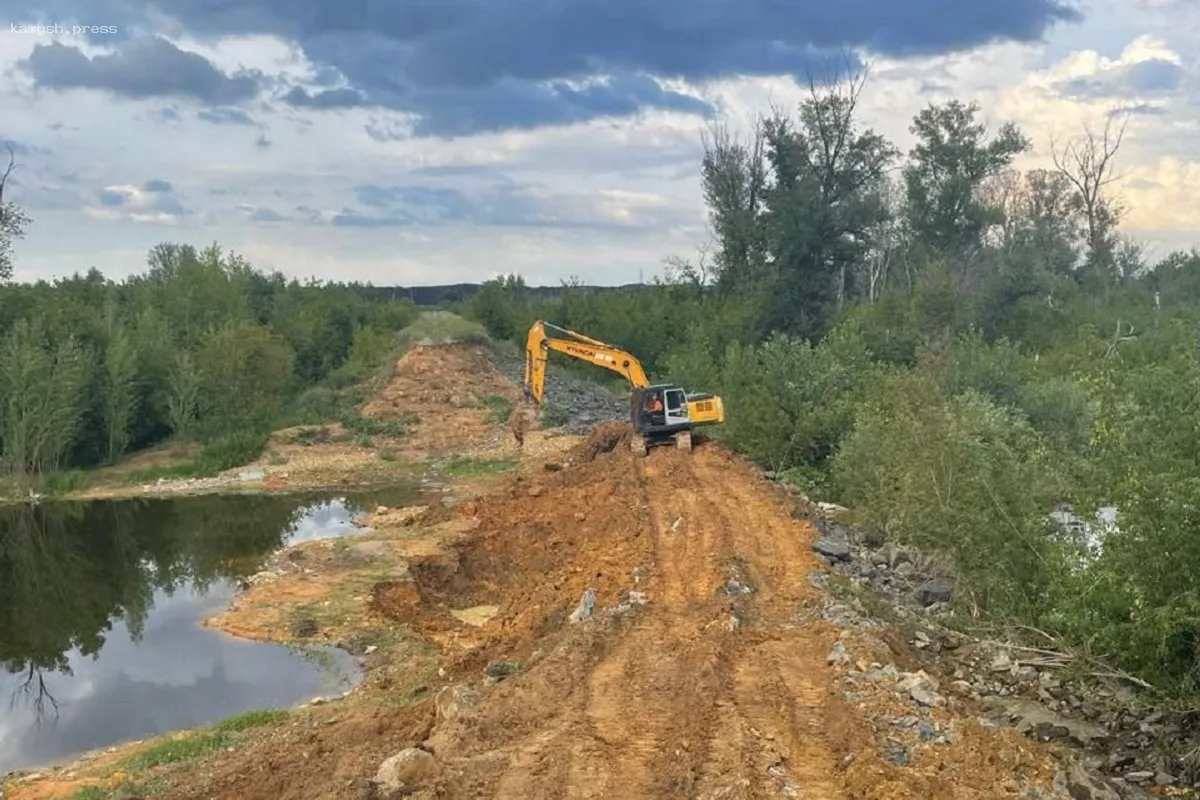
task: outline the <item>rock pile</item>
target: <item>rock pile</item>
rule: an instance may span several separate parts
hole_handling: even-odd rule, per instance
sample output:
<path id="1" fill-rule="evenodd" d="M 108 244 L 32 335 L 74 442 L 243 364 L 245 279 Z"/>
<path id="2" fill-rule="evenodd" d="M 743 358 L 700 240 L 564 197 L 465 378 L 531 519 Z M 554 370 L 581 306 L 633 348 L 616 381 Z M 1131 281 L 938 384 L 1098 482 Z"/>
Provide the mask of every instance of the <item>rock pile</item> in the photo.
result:
<path id="1" fill-rule="evenodd" d="M 587 434 L 598 422 L 621 421 L 628 418 L 628 400 L 615 396 L 601 385 L 576 377 L 567 371 L 547 369 L 544 386 L 547 405 L 562 409 L 568 418 L 564 426 L 566 432 L 575 435 Z M 525 364 L 523 355 L 501 348 L 493 348 L 493 362 L 499 372 L 508 379 L 519 385 L 524 383 Z"/>
<path id="2" fill-rule="evenodd" d="M 1148 788 L 1200 787 L 1197 757 L 1183 754 L 1200 752 L 1196 734 L 1159 712 L 1144 709 L 1132 683 L 1098 668 L 1076 669 L 1065 654 L 1024 643 L 976 639 L 946 626 L 955 581 L 937 573 L 934 560 L 910 548 L 892 545 L 870 546 L 861 532 L 845 521 L 845 508 L 801 502 L 801 508 L 822 534 L 812 547 L 832 568 L 832 575 L 814 576 L 814 580 L 840 597 L 822 609 L 826 619 L 850 628 L 896 627 L 906 632 L 907 644 L 930 673 L 947 677 L 940 683 L 922 670 L 908 674 L 891 665 L 873 667 L 860 664 L 846 674 L 851 682 L 892 682 L 898 695 L 907 695 L 915 707 L 938 707 L 947 700 L 967 702 L 980 711 L 980 724 L 1013 726 L 1033 740 L 1060 743 L 1081 759 L 1065 766 L 1058 785 L 1070 797 L 1113 798 L 1145 798 Z M 829 663 L 846 663 L 852 658 L 843 647 L 834 647 Z M 912 727 L 926 737 L 944 735 L 916 723 Z"/>

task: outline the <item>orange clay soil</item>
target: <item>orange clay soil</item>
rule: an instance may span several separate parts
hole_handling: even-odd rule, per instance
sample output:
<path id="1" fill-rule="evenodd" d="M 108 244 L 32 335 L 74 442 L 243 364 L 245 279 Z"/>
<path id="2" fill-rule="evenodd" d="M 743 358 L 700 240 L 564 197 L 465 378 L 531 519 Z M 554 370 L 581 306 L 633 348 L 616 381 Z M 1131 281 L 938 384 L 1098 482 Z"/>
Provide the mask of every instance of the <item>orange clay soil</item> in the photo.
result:
<path id="1" fill-rule="evenodd" d="M 453 453 L 465 453 L 504 446 L 512 436 L 503 419 L 499 425 L 488 421 L 497 412 L 486 404 L 489 398 L 501 397 L 513 404 L 520 402 L 521 392 L 499 372 L 492 362 L 487 345 L 470 343 L 412 347 L 397 363 L 390 381 L 380 396 L 368 402 L 363 408 L 363 415 L 383 419 L 415 416 L 418 420 L 403 441 L 403 452 L 419 456 Z"/>
<path id="2" fill-rule="evenodd" d="M 206 758 L 136 777 L 163 787 L 155 796 L 175 800 L 371 799 L 370 779 L 382 760 L 408 746 L 434 753 L 441 775 L 405 796 L 421 798 L 630 798 L 771 798 L 918 800 L 1019 797 L 1028 786 L 1049 787 L 1054 763 L 1048 751 L 1009 730 L 985 731 L 968 701 L 953 698 L 926 717 L 953 735 L 949 744 L 920 740 L 916 730 L 891 723 L 920 713 L 886 684 L 860 678 L 872 663 L 914 668 L 901 637 L 864 628 L 844 632 L 821 616 L 828 596 L 809 579 L 824 568 L 809 548 L 816 532 L 792 516 L 792 501 L 743 461 L 715 442 L 700 442 L 691 454 L 660 447 L 641 459 L 630 453 L 625 425 L 605 425 L 556 461 L 553 472 L 530 455 L 520 474 L 503 476 L 480 496 L 452 507 L 436 504 L 417 515 L 373 514 L 375 531 L 355 541 L 356 558 L 325 543 L 304 546 L 299 574 L 257 586 L 215 624 L 253 636 L 287 638 L 289 596 L 319 612 L 348 597 L 342 622 L 329 622 L 337 636 L 352 636 L 354 626 L 397 633 L 406 645 L 381 648 L 369 658 L 367 683 L 347 701 L 316 706 Z M 490 386 L 491 371 L 442 377 L 445 387 Z M 574 623 L 571 615 L 587 589 L 594 589 L 594 616 Z M 884 756 L 895 745 L 906 746 L 909 764 L 897 767 Z M 828 655 L 840 639 L 852 661 L 830 666 Z M 38 798 L 34 785 L 7 788 L 11 800 Z M 470 432 L 438 427 L 439 437 L 460 436 L 467 447 Z M 420 672 L 419 647 L 433 663 Z M 437 420 L 426 410 L 422 428 Z"/>

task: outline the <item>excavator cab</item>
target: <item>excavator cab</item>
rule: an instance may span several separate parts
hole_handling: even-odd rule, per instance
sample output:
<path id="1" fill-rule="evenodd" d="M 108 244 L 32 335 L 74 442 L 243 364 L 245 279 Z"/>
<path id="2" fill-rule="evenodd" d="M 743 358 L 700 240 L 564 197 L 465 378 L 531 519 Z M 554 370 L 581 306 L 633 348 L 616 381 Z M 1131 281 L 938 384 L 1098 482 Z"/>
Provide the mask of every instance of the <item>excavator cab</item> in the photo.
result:
<path id="1" fill-rule="evenodd" d="M 642 388 L 638 387 L 632 388 L 630 400 L 630 413 L 635 435 L 632 445 L 634 451 L 644 454 L 648 447 L 658 444 L 665 444 L 673 439 L 677 447 L 691 450 L 691 430 L 693 426 L 687 394 L 682 388 L 674 385 L 661 384 Z"/>

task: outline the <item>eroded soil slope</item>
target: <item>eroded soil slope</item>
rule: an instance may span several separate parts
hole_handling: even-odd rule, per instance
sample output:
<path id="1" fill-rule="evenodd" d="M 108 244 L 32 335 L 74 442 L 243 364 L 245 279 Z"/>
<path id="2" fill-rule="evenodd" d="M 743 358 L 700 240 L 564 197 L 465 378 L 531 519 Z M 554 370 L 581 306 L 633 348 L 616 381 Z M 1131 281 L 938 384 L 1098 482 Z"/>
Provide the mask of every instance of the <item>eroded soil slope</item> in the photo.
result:
<path id="1" fill-rule="evenodd" d="M 515 478 L 500 491 L 449 509 L 432 509 L 418 525 L 451 525 L 466 534 L 440 552 L 409 558 L 407 574 L 375 585 L 370 612 L 407 626 L 439 647 L 440 673 L 411 706 L 334 708 L 325 721 L 293 725 L 204 764 L 193 781 L 177 782 L 169 798 L 372 798 L 373 766 L 401 747 L 418 746 L 432 753 L 437 765 L 406 796 L 462 798 L 895 798 L 1014 798 L 1049 781 L 1049 760 L 1014 731 L 984 732 L 970 712 L 938 697 L 937 708 L 919 708 L 891 683 L 869 679 L 870 666 L 905 661 L 881 640 L 841 631 L 822 617 L 826 597 L 809 582 L 819 565 L 810 550 L 812 530 L 791 516 L 790 502 L 750 467 L 714 443 L 702 444 L 690 454 L 659 448 L 642 460 L 629 453 L 621 426 L 605 426 L 552 470 Z M 481 626 L 464 622 L 461 609 L 498 605 L 498 612 Z"/>

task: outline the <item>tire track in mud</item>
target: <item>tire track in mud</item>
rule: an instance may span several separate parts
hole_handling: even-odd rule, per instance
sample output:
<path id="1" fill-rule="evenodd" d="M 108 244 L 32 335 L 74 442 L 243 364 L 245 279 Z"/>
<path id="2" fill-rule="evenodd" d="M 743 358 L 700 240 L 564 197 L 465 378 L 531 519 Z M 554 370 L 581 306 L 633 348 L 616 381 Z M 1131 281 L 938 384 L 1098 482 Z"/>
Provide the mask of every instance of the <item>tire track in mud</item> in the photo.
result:
<path id="1" fill-rule="evenodd" d="M 625 457 L 604 467 L 634 477 L 622 482 L 621 502 L 629 511 L 613 525 L 637 524 L 645 541 L 647 605 L 626 618 L 601 615 L 586 626 L 571 626 L 525 677 L 497 687 L 484 715 L 456 732 L 436 736 L 438 752 L 455 753 L 465 776 L 448 796 L 562 800 L 601 798 L 638 800 L 801 797 L 818 800 L 846 799 L 834 753 L 825 736 L 831 675 L 824 659 L 834 636 L 829 630 L 799 623 L 800 601 L 816 592 L 806 582 L 813 563 L 804 526 L 794 521 L 753 473 L 717 447 L 700 447 L 690 453 L 655 449 L 647 459 Z M 528 709 L 537 707 L 551 711 L 536 724 Z"/>
<path id="2" fill-rule="evenodd" d="M 598 736 L 614 746 L 616 758 L 608 764 L 602 784 L 608 797 L 779 797 L 844 798 L 836 778 L 836 760 L 822 738 L 826 692 L 823 643 L 786 642 L 784 646 L 763 638 L 765 630 L 740 629 L 745 617 L 758 617 L 757 597 L 722 596 L 722 583 L 737 576 L 733 566 L 748 561 L 755 577 L 768 581 L 755 589 L 758 596 L 774 599 L 775 583 L 782 583 L 784 601 L 796 600 L 801 583 L 772 561 L 804 554 L 800 525 L 779 525 L 776 519 L 760 519 L 763 496 L 749 496 L 743 487 L 730 491 L 743 477 L 722 473 L 712 454 L 699 450 L 689 454 L 670 452 L 634 466 L 642 473 L 656 539 L 658 585 L 645 618 L 591 674 L 588 715 Z M 571 784 L 582 789 L 586 775 L 595 778 L 595 764 L 574 764 Z M 809 562 L 801 557 L 791 563 L 799 569 Z M 596 796 L 585 790 L 570 797 Z"/>
<path id="3" fill-rule="evenodd" d="M 650 588 L 650 605 L 606 660 L 598 664 L 587 680 L 590 694 L 585 713 L 596 736 L 611 747 L 613 757 L 600 764 L 588 761 L 574 763 L 571 797 L 588 797 L 599 787 L 584 782 L 586 776 L 604 775 L 599 784 L 607 787 L 603 796 L 632 797 L 678 796 L 691 789 L 697 765 L 706 758 L 703 732 L 716 714 L 716 702 L 729 678 L 725 655 L 728 645 L 720 631 L 706 629 L 693 618 L 712 606 L 711 591 L 715 578 L 710 558 L 716 550 L 719 531 L 707 526 L 696 536 L 691 531 L 688 509 L 681 506 L 671 485 L 679 479 L 675 453 L 656 452 L 657 460 L 633 460 L 654 539 L 654 581 Z M 691 479 L 687 469 L 682 479 Z"/>
<path id="4" fill-rule="evenodd" d="M 737 649 L 728 726 L 736 727 L 738 736 L 729 736 L 724 729 L 714 732 L 714 762 L 740 763 L 741 769 L 713 775 L 701 797 L 800 797 L 831 800 L 848 796 L 838 776 L 837 760 L 826 738 L 830 674 L 825 661 L 830 633 L 793 627 L 799 601 L 810 591 L 806 575 L 814 563 L 808 549 L 807 531 L 777 506 L 767 487 L 755 487 L 757 477 L 719 451 L 700 449 L 690 463 L 693 487 L 709 487 L 705 512 L 728 533 L 727 557 L 747 566 L 754 593 L 749 605 L 753 615 Z M 741 777 L 730 783 L 730 773 Z"/>

